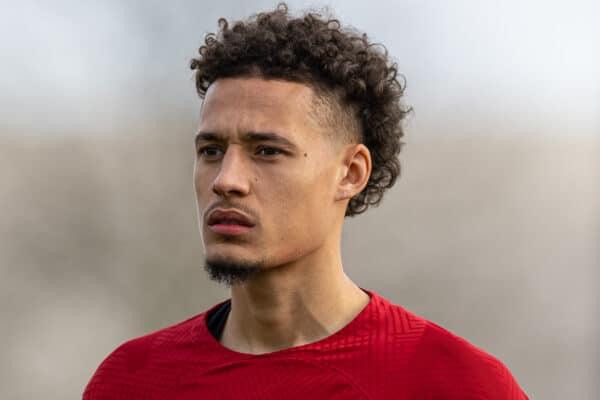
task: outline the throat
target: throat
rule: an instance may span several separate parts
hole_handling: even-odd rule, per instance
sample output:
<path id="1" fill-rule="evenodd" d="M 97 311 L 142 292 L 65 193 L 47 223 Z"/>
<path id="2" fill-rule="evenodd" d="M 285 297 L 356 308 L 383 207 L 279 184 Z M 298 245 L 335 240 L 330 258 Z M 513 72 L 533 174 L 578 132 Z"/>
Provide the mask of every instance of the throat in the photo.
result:
<path id="1" fill-rule="evenodd" d="M 366 306 L 369 302 L 369 295 L 353 284 L 347 289 L 347 294 L 340 296 L 325 296 L 321 299 L 312 299 L 317 301 L 304 302 L 302 297 L 292 297 L 266 304 L 248 302 L 244 297 L 235 296 L 232 288 L 231 310 L 224 325 L 220 341 L 222 345 L 238 352 L 250 354 L 263 354 L 309 344 L 326 338 L 342 329 L 352 321 Z"/>

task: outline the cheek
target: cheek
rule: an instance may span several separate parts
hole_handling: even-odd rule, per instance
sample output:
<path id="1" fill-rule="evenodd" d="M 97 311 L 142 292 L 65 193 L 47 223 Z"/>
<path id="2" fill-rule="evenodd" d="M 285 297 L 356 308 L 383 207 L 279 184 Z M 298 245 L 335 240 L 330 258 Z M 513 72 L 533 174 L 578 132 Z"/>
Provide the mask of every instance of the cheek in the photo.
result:
<path id="1" fill-rule="evenodd" d="M 194 170 L 193 178 L 194 188 L 199 207 L 202 208 L 206 205 L 211 192 L 211 186 L 212 180 L 211 176 L 210 171 L 205 168 L 203 170 L 199 170 L 197 165 Z"/>
<path id="2" fill-rule="evenodd" d="M 328 215 L 332 208 L 333 197 L 331 187 L 331 173 L 322 169 L 310 174 L 305 171 L 295 174 L 282 175 L 275 179 L 269 202 L 272 202 L 271 212 L 272 222 L 276 225 L 280 240 L 286 241 L 291 237 L 310 241 L 321 235 L 321 230 L 327 225 Z"/>

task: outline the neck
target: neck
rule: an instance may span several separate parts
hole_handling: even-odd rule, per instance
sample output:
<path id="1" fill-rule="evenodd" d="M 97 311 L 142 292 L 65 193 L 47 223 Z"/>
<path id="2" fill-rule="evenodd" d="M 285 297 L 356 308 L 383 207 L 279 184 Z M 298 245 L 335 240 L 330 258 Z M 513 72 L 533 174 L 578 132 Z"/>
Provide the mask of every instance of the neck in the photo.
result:
<path id="1" fill-rule="evenodd" d="M 295 262 L 266 269 L 250 280 L 241 284 L 234 285 L 231 290 L 232 308 L 221 337 L 221 343 L 226 347 L 239 352 L 253 354 L 262 354 L 310 343 L 327 337 L 341 329 L 357 316 L 369 301 L 368 295 L 349 279 L 343 270 L 339 246 L 336 251 L 330 252 L 319 250 L 309 256 Z"/>

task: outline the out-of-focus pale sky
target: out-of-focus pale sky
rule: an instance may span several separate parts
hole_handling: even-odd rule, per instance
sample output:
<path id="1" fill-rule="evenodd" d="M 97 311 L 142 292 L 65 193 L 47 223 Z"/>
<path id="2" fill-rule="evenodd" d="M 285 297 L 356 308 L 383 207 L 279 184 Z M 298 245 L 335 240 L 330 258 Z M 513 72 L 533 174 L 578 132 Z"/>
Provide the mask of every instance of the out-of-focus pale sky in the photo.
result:
<path id="1" fill-rule="evenodd" d="M 401 156 L 402 175 L 379 207 L 345 223 L 342 245 L 344 268 L 354 281 L 455 332 L 504 361 L 532 399 L 597 399 L 600 358 L 597 325 L 600 203 L 600 1 L 590 1 L 340 0 L 323 2 L 289 1 L 292 12 L 327 4 L 339 19 L 386 45 L 407 80 L 406 102 L 413 107 Z M 0 365 L 0 399 L 78 398 L 100 361 L 120 343 L 197 314 L 227 296 L 226 289 L 209 282 L 202 270 L 203 257 L 192 186 L 193 136 L 200 104 L 188 65 L 206 33 L 216 30 L 219 16 L 235 19 L 275 7 L 276 1 L 109 0 L 89 2 L 71 0 L 0 2 L 0 316 L 0 352 L 7 361 Z"/>
<path id="2" fill-rule="evenodd" d="M 426 115 L 422 129 L 440 135 L 449 119 L 460 118 L 466 131 L 473 125 L 464 120 L 466 115 L 477 121 L 499 126 L 507 119 L 520 121 L 522 130 L 535 134 L 598 134 L 600 103 L 600 24 L 600 2 L 577 0 L 572 2 L 546 1 L 380 1 L 336 0 L 323 3 L 308 1 L 289 1 L 292 10 L 327 6 L 345 23 L 349 23 L 387 46 L 408 81 L 407 100 L 416 109 L 416 116 Z M 214 29 L 219 16 L 238 18 L 274 7 L 275 1 L 255 1 L 223 0 L 214 5 L 205 1 L 107 1 L 91 3 L 65 0 L 49 2 L 26 0 L 5 6 L 0 17 L 0 45 L 2 52 L 0 83 L 0 117 L 5 127 L 33 133 L 65 132 L 81 134 L 106 133 L 118 122 L 135 122 L 143 120 L 153 107 L 195 109 L 194 94 L 188 63 L 204 34 Z"/>

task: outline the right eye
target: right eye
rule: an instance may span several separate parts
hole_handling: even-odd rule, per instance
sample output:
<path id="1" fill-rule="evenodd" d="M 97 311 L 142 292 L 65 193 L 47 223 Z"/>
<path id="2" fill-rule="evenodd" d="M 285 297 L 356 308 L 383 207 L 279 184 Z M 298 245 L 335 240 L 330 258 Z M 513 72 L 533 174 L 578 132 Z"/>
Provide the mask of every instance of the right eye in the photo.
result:
<path id="1" fill-rule="evenodd" d="M 223 150 L 216 146 L 207 146 L 200 148 L 198 151 L 198 155 L 204 158 L 209 159 L 215 159 L 220 158 L 223 154 Z"/>

